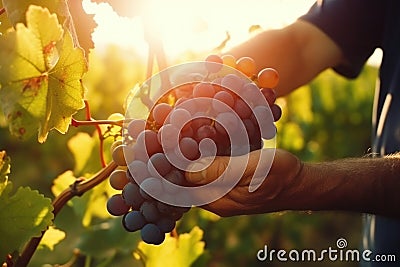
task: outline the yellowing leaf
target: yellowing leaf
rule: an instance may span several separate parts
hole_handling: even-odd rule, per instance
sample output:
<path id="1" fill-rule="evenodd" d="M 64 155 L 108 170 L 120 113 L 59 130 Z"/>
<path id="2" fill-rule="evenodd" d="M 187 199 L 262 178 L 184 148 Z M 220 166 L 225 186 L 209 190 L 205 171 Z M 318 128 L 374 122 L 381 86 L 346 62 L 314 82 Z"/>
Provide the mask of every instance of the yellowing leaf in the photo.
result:
<path id="1" fill-rule="evenodd" d="M 84 169 L 87 164 L 89 159 L 92 159 L 93 148 L 94 148 L 96 141 L 94 138 L 87 133 L 80 132 L 76 134 L 76 135 L 69 139 L 68 144 L 67 144 L 69 149 L 72 153 L 75 159 L 75 163 L 74 172 L 77 174 L 82 174 Z"/>
<path id="2" fill-rule="evenodd" d="M 76 177 L 74 175 L 72 171 L 66 171 L 58 176 L 55 180 L 54 178 L 53 184 L 51 188 L 51 190 L 55 197 L 56 196 L 57 196 L 71 185 L 76 181 Z"/>
<path id="3" fill-rule="evenodd" d="M 165 241 L 159 246 L 147 244 L 142 241 L 139 243 L 138 248 L 139 252 L 134 252 L 134 257 L 142 257 L 146 267 L 156 267 L 160 266 L 167 267 L 172 267 L 179 266 L 183 267 L 190 266 L 204 251 L 204 243 L 202 240 L 203 232 L 200 228 L 196 226 L 188 233 L 180 234 L 177 239 L 167 234 Z"/>
<path id="4" fill-rule="evenodd" d="M 84 103 L 83 99 L 84 93 L 84 89 L 81 78 L 86 71 L 87 67 L 83 51 L 79 48 L 74 48 L 71 34 L 67 33 L 64 36 L 64 40 L 59 60 L 49 75 L 49 91 L 47 95 L 47 101 L 46 116 L 42 118 L 41 126 L 39 130 L 39 141 L 43 142 L 46 140 L 48 132 L 54 128 L 63 134 L 67 131 L 71 121 L 72 115 L 84 107 Z"/>
<path id="5" fill-rule="evenodd" d="M 51 226 L 45 233 L 42 238 L 38 247 L 38 249 L 48 248 L 48 249 L 52 251 L 54 250 L 54 246 L 56 245 L 66 237 L 66 236 L 65 232 L 62 231 Z"/>
<path id="6" fill-rule="evenodd" d="M 21 23 L 16 24 L 15 30 L 0 37 L 0 104 L 9 122 L 11 133 L 22 139 L 26 138 L 32 134 L 34 128 L 39 129 L 39 142 L 44 142 L 49 131 L 54 128 L 63 134 L 67 131 L 73 114 L 84 107 L 83 97 L 84 89 L 81 79 L 87 68 L 85 59 L 82 50 L 74 47 L 70 34 L 62 29 L 55 14 L 50 14 L 49 10 L 36 6 L 30 6 L 26 14 L 26 25 Z"/>

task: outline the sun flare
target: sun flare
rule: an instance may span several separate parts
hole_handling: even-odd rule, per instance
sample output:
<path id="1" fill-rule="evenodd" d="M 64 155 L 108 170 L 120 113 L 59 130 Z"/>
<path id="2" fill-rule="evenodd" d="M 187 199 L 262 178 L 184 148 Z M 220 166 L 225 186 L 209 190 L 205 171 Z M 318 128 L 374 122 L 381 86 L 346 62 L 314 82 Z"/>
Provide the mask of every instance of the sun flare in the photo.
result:
<path id="1" fill-rule="evenodd" d="M 307 11 L 315 0 L 299 0 L 295 1 L 285 0 L 251 0 L 243 1 L 221 0 L 217 1 L 207 0 L 162 0 L 142 1 L 147 6 L 139 8 L 139 15 L 132 18 L 122 18 L 117 15 L 108 4 L 96 4 L 88 0 L 84 0 L 84 8 L 89 13 L 95 14 L 95 19 L 99 25 L 93 34 L 93 38 L 97 46 L 113 43 L 118 45 L 135 49 L 140 54 L 147 56 L 147 44 L 144 38 L 144 28 L 158 33 L 163 42 L 166 53 L 169 58 L 174 58 L 185 52 L 192 52 L 211 51 L 229 39 L 225 44 L 228 48 L 249 38 L 249 28 L 254 24 L 264 29 L 280 27 L 288 24 L 295 20 L 298 16 Z M 128 9 L 136 8 L 131 5 Z M 132 1 L 132 3 L 136 3 L 141 1 Z"/>

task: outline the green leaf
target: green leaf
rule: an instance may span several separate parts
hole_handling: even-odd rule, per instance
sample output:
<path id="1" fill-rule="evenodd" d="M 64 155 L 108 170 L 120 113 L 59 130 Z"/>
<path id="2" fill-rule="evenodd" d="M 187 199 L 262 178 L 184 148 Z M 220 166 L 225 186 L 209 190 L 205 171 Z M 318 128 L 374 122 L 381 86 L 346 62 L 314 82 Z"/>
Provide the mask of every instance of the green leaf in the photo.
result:
<path id="1" fill-rule="evenodd" d="M 50 14 L 49 10 L 36 6 L 30 6 L 26 15 L 26 26 L 21 23 L 15 25 L 16 30 L 0 37 L 0 103 L 6 116 L 9 121 L 11 133 L 22 139 L 29 137 L 33 132 L 33 128 L 39 128 L 39 142 L 44 142 L 50 130 L 54 128 L 63 134 L 67 131 L 73 114 L 84 107 L 83 97 L 84 89 L 81 79 L 87 68 L 85 59 L 82 50 L 73 46 L 72 38 L 68 32 L 64 32 L 55 14 Z"/>
<path id="2" fill-rule="evenodd" d="M 42 249 L 47 248 L 52 251 L 54 250 L 54 246 L 56 245 L 66 237 L 66 233 L 54 227 L 50 226 L 45 233 L 39 244 L 38 249 Z"/>
<path id="3" fill-rule="evenodd" d="M 14 195 L 10 196 L 4 192 L 3 193 L 0 199 L 0 234 L 2 242 L 0 242 L 0 256 L 3 257 L 8 253 L 19 250 L 30 238 L 40 236 L 42 231 L 43 231 L 52 223 L 53 217 L 51 201 L 49 198 L 46 198 L 36 190 L 32 190 L 27 187 L 20 187 Z M 10 182 L 7 187 L 11 188 Z"/>
<path id="4" fill-rule="evenodd" d="M 137 245 L 140 239 L 140 236 L 138 232 L 134 233 L 129 233 L 122 227 L 121 218 L 116 218 L 110 219 L 105 222 L 92 226 L 85 231 L 82 235 L 77 246 L 83 253 L 98 258 L 107 258 L 111 257 L 117 253 L 131 254 L 134 249 Z"/>
<path id="5" fill-rule="evenodd" d="M 76 177 L 74 175 L 72 171 L 66 171 L 53 180 L 53 184 L 51 188 L 51 190 L 54 195 L 54 196 L 58 196 L 60 193 L 66 189 L 76 181 Z"/>
<path id="6" fill-rule="evenodd" d="M 153 267 L 162 266 L 166 267 L 171 266 L 171 267 L 178 266 L 190 266 L 204 251 L 204 243 L 202 240 L 203 232 L 200 228 L 196 226 L 188 233 L 181 234 L 176 238 L 167 235 L 165 240 L 162 244 L 157 246 L 144 243 L 143 241 L 138 244 L 138 252 L 134 253 L 135 258 L 141 258 L 144 260 L 146 267 Z"/>

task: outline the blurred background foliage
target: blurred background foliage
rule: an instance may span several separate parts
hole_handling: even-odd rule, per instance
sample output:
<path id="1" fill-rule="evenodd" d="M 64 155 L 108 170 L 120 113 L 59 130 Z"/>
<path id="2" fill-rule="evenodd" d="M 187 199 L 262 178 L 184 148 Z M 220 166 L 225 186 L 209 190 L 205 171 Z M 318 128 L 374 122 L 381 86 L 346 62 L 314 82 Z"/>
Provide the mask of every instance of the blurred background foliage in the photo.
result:
<path id="1" fill-rule="evenodd" d="M 288 97 L 277 99 L 283 110 L 283 116 L 278 123 L 277 146 L 291 151 L 305 161 L 331 160 L 346 157 L 360 157 L 367 153 L 370 143 L 372 102 L 377 69 L 368 65 L 357 80 L 349 81 L 340 77 L 331 71 L 324 72 L 308 85 L 300 88 Z M 195 262 L 195 266 L 289 266 L 291 264 L 275 262 L 269 263 L 257 261 L 256 253 L 266 245 L 274 249 L 303 249 L 312 248 L 318 251 L 330 247 L 336 247 L 336 240 L 341 237 L 346 238 L 350 248 L 357 248 L 361 240 L 361 214 L 338 212 L 286 212 L 261 215 L 221 218 L 194 207 L 179 223 L 177 232 L 189 232 L 196 224 L 203 230 L 206 252 Z M 120 218 L 102 218 L 94 216 L 85 227 L 82 222 L 84 215 L 82 206 L 65 206 L 54 223 L 56 227 L 68 233 L 65 239 L 51 251 L 46 247 L 35 253 L 31 266 L 47 266 L 66 263 L 70 260 L 76 260 L 72 266 L 144 266 L 132 253 L 139 241 L 138 235 L 125 232 L 121 227 Z M 39 145 L 34 137 L 29 141 L 21 142 L 10 136 L 4 118 L 0 118 L 0 148 L 5 149 L 12 159 L 12 173 L 10 177 L 17 187 L 23 185 L 35 188 L 49 197 L 53 197 L 51 190 L 54 179 L 61 174 L 76 167 L 73 154 L 69 149 L 68 141 L 79 132 L 72 127 L 65 136 L 51 131 L 47 143 Z M 145 79 L 146 62 L 134 52 L 109 45 L 103 52 L 93 51 L 90 56 L 90 70 L 83 81 L 88 89 L 87 95 L 94 119 L 105 119 L 111 114 L 117 112 L 123 113 L 124 100 L 134 86 Z M 324 262 L 324 266 L 357 266 L 357 263 Z M 202 59 L 204 55 L 188 54 L 180 57 L 186 61 Z M 93 144 L 82 143 L 82 150 L 91 149 L 96 153 Z M 94 129 L 90 127 L 78 129 L 92 135 Z M 98 209 L 105 209 L 104 202 L 99 201 Z M 84 119 L 83 111 L 75 117 Z M 96 198 L 86 201 L 97 202 Z M 309 262 L 302 265 L 314 266 Z"/>

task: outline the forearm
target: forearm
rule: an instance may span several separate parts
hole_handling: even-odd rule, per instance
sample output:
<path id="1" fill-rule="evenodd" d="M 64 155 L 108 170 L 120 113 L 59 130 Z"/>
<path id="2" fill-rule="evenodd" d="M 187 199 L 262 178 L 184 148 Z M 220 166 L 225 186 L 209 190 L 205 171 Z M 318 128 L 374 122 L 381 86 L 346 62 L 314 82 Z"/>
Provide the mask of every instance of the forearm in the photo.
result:
<path id="1" fill-rule="evenodd" d="M 265 31 L 259 34 L 227 52 L 237 58 L 248 56 L 254 59 L 257 64 L 258 71 L 266 67 L 274 67 L 279 73 L 280 77 L 280 81 L 276 89 L 278 96 L 286 95 L 295 89 L 307 83 L 318 75 L 322 71 L 339 63 L 342 58 L 341 52 L 334 42 L 318 29 L 309 23 L 302 21 L 298 21 L 282 29 Z"/>
<path id="2" fill-rule="evenodd" d="M 387 216 L 400 218 L 400 154 L 380 158 L 349 159 L 323 163 L 306 163 L 295 182 L 291 196 L 293 208 L 297 210 L 336 210 L 353 211 L 384 215 Z"/>

